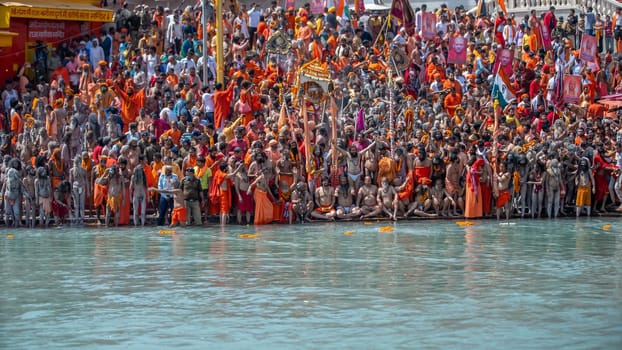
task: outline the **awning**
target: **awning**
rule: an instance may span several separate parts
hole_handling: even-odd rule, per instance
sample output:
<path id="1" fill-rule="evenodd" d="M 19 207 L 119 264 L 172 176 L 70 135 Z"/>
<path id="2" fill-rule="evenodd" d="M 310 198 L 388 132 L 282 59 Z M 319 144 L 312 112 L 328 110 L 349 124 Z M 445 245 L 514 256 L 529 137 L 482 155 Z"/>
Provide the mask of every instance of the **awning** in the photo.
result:
<path id="1" fill-rule="evenodd" d="M 618 108 L 622 107 L 622 100 L 610 99 L 601 99 L 596 101 L 597 103 L 608 106 L 610 109 L 613 108 Z"/>
<path id="2" fill-rule="evenodd" d="M 4 2 L 1 4 L 10 8 L 10 17 L 15 18 L 43 19 L 54 20 L 76 21 L 91 22 L 113 22 L 113 11 L 88 4 L 80 3 L 66 3 L 38 1 L 9 2 Z"/>
<path id="3" fill-rule="evenodd" d="M 12 45 L 12 40 L 14 37 L 19 35 L 19 33 L 16 33 L 4 30 L 0 30 L 0 47 L 11 47 Z"/>

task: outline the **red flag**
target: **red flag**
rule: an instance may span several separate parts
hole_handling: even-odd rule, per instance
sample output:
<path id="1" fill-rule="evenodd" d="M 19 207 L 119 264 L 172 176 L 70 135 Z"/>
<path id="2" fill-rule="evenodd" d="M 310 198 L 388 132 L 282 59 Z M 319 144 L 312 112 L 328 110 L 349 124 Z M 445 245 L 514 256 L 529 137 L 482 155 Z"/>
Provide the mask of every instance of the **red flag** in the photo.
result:
<path id="1" fill-rule="evenodd" d="M 414 28 L 415 23 L 414 20 L 414 12 L 408 0 L 393 0 L 390 12 L 391 16 L 393 16 L 402 22 L 402 26 L 407 29 Z"/>
<path id="2" fill-rule="evenodd" d="M 354 3 L 354 10 L 357 14 L 361 15 L 365 10 L 364 0 L 355 0 Z"/>
<path id="3" fill-rule="evenodd" d="M 355 125 L 355 129 L 356 133 L 359 133 L 365 130 L 365 124 L 364 113 L 364 109 L 362 108 L 360 108 L 358 112 L 356 121 Z"/>

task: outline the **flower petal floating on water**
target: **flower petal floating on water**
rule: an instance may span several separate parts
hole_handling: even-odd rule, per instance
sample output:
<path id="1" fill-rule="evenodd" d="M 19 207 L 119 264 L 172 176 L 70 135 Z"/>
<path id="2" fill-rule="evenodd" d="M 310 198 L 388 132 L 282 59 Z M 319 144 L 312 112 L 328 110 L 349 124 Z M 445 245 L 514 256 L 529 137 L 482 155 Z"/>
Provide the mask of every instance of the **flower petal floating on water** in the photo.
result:
<path id="1" fill-rule="evenodd" d="M 383 226 L 385 227 L 380 227 L 379 231 L 382 232 L 393 232 L 394 230 L 395 229 L 391 226 Z"/>
<path id="2" fill-rule="evenodd" d="M 354 232 L 352 231 L 346 231 L 342 234 L 349 236 L 355 235 L 354 234 Z"/>
<path id="3" fill-rule="evenodd" d="M 168 230 L 162 229 L 164 230 L 159 230 L 159 233 L 162 235 L 175 235 L 177 233 L 176 230 Z"/>
<path id="4" fill-rule="evenodd" d="M 459 226 L 463 226 L 462 227 L 466 226 L 470 226 L 474 225 L 474 223 L 470 221 L 458 221 L 455 223 Z"/>
<path id="5" fill-rule="evenodd" d="M 247 239 L 251 239 L 258 238 L 261 236 L 258 234 L 248 233 L 238 234 L 238 238 Z"/>
<path id="6" fill-rule="evenodd" d="M 613 225 L 607 224 L 602 227 L 604 230 L 609 230 L 613 227 L 611 226 Z"/>
<path id="7" fill-rule="evenodd" d="M 14 235 L 12 234 L 7 234 L 6 238 L 11 239 L 15 238 L 14 237 Z"/>

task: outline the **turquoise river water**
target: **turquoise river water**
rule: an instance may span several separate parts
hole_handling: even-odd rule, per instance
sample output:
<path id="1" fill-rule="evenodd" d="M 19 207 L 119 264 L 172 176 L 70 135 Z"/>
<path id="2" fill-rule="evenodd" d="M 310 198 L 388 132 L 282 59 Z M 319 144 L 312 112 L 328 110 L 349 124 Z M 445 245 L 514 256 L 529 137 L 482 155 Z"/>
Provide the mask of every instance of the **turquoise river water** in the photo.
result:
<path id="1" fill-rule="evenodd" d="M 615 218 L 548 221 L 516 221 L 509 225 L 485 220 L 466 227 L 447 221 L 384 223 L 343 223 L 283 226 L 178 229 L 175 235 L 161 234 L 157 227 L 109 229 L 99 228 L 0 231 L 0 349 L 472 349 L 622 349 L 622 221 Z M 243 233 L 259 234 L 255 238 L 240 238 Z"/>

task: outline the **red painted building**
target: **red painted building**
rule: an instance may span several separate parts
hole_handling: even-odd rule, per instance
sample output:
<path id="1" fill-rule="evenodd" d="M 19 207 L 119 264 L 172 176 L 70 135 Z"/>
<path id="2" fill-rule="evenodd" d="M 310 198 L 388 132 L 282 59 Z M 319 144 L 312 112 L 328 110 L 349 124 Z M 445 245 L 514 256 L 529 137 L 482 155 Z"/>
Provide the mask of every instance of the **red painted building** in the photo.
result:
<path id="1" fill-rule="evenodd" d="M 0 30 L 0 42 L 11 44 L 0 48 L 0 84 L 9 76 L 14 76 L 19 68 L 26 62 L 33 63 L 35 43 L 40 39 L 51 48 L 57 48 L 59 43 L 77 40 L 84 34 L 99 34 L 102 25 L 113 21 L 113 11 L 99 7 L 100 0 L 64 0 L 64 2 L 39 0 L 27 1 L 0 3 L 0 14 L 8 12 L 9 22 L 8 34 L 4 35 Z"/>

